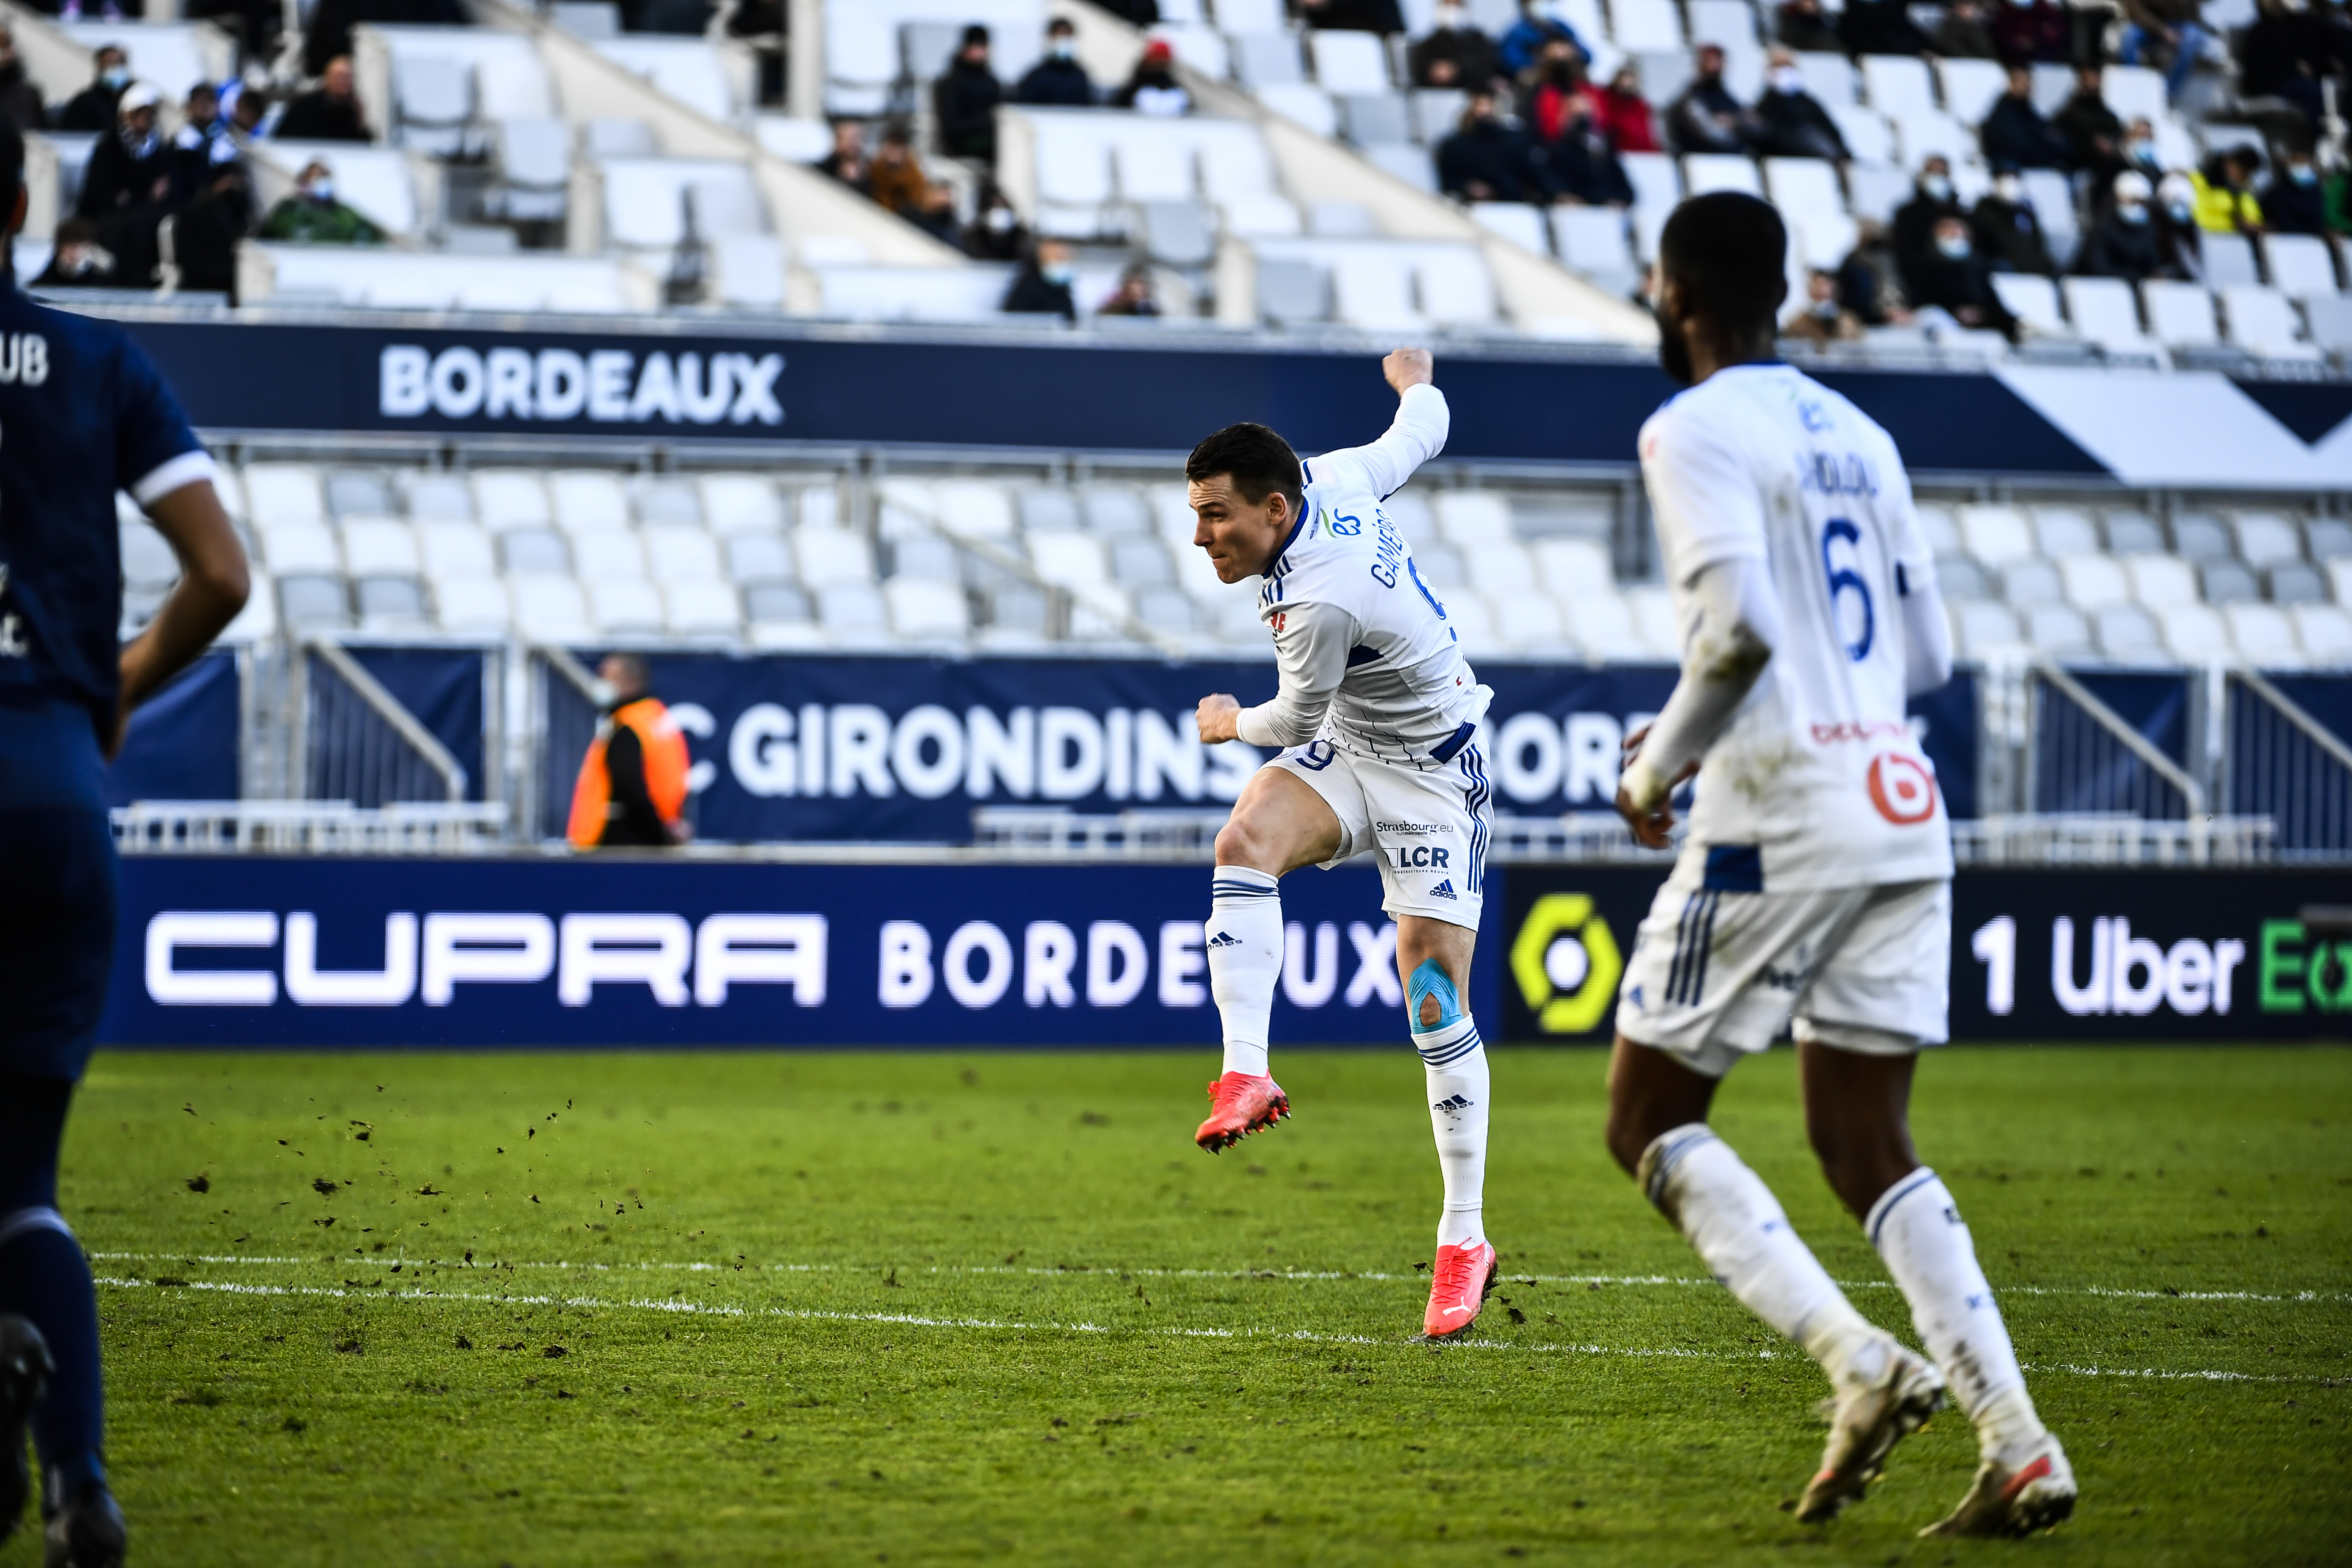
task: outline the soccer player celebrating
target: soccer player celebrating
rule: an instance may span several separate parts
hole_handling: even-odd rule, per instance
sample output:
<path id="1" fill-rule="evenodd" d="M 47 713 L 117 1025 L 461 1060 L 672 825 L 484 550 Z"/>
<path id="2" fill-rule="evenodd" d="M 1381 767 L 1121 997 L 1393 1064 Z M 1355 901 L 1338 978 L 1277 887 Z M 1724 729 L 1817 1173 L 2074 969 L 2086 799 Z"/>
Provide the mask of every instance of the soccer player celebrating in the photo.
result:
<path id="1" fill-rule="evenodd" d="M 105 797 L 103 760 L 119 749 L 129 712 L 198 655 L 246 602 L 247 563 L 210 479 L 215 469 L 153 365 L 117 326 L 38 306 L 10 285 L 0 289 L 0 1538 L 13 1531 L 31 1489 L 25 1458 L 28 1423 L 42 1463 L 47 1568 L 111 1568 L 122 1561 L 126 1531 L 102 1468 L 100 1345 L 92 1280 L 83 1253 L 57 1207 L 58 1152 L 68 1100 L 89 1057 L 109 984 L 116 922 L 115 860 Z M 115 495 L 128 490 L 176 551 L 184 574 L 144 632 L 118 647 L 121 597 Z M 26 217 L 22 139 L 0 121 L 0 208 L 11 239 Z"/>
<path id="2" fill-rule="evenodd" d="M 1696 773 L 1688 837 L 1639 934 L 1620 990 L 1607 1134 L 1612 1152 L 1740 1301 L 1812 1355 L 1833 1384 L 1833 1419 L 1822 1468 L 1799 1500 L 1800 1519 L 1825 1521 L 1862 1495 L 1892 1448 L 1953 1393 L 1977 1426 L 1982 1462 L 1969 1493 L 1927 1534 L 2019 1535 L 2067 1518 L 2076 1489 L 2063 1447 L 2039 1418 L 1953 1195 L 1914 1155 L 1906 1113 L 1917 1051 L 1946 1040 L 1952 853 L 1935 777 L 1906 721 L 1906 699 L 1949 679 L 1949 639 L 1902 461 L 1889 436 L 1843 397 L 1772 358 L 1787 234 L 1774 209 L 1751 196 L 1713 193 L 1678 206 L 1662 235 L 1661 360 L 1686 387 L 1647 421 L 1638 444 L 1682 640 L 1680 682 L 1653 726 L 1631 738 L 1616 806 L 1643 844 L 1665 846 L 1675 786 Z M 1933 1365 L 1858 1315 L 1790 1226 L 1771 1192 L 1706 1124 L 1717 1082 L 1792 1020 L 1810 1135 L 1830 1184 L 1864 1226 L 1906 1297 Z"/>
<path id="3" fill-rule="evenodd" d="M 1393 425 L 1378 441 L 1302 462 L 1279 435 L 1258 424 L 1234 424 L 1201 442 L 1185 466 L 1199 544 L 1225 583 L 1261 577 L 1260 614 L 1275 638 L 1280 685 L 1273 700 L 1244 710 L 1230 694 L 1204 697 L 1196 712 L 1201 739 L 1284 749 L 1244 786 L 1217 842 L 1206 954 L 1223 1032 L 1223 1070 L 1195 1142 L 1215 1152 L 1288 1115 L 1288 1100 L 1268 1073 L 1269 1014 L 1286 943 L 1277 879 L 1304 865 L 1335 866 L 1362 851 L 1377 850 L 1414 1045 L 1423 1060 L 1444 1196 L 1424 1331 L 1433 1340 L 1460 1333 L 1476 1319 L 1496 1268 L 1482 1223 L 1489 1072 L 1480 1037 L 1465 1002 L 1479 915 L 1492 800 L 1475 731 L 1493 693 L 1475 682 L 1442 603 L 1418 577 L 1409 546 L 1381 505 L 1444 445 L 1450 416 L 1426 350 L 1399 350 L 1382 363 L 1401 402 Z"/>

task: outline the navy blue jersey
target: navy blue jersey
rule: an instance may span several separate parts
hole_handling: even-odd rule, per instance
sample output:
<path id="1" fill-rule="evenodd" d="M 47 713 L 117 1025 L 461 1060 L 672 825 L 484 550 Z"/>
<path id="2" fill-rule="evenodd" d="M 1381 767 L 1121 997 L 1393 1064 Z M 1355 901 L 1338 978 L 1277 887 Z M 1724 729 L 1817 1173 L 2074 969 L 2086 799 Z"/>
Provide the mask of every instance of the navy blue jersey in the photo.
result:
<path id="1" fill-rule="evenodd" d="M 113 323 L 47 308 L 0 284 L 0 707 L 19 708 L 63 700 L 86 710 L 97 732 L 110 733 L 118 702 L 121 591 L 115 492 L 125 489 L 142 506 L 215 470 L 173 395 L 144 352 Z"/>

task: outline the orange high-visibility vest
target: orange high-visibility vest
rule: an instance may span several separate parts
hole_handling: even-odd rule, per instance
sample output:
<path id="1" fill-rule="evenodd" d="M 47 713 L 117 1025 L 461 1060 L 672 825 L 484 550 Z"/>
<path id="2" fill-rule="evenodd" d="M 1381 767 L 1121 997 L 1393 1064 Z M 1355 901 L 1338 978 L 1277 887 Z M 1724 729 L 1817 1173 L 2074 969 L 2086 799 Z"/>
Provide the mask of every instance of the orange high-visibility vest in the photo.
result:
<path id="1" fill-rule="evenodd" d="M 676 826 L 687 798 L 690 757 L 682 734 L 663 703 L 648 696 L 630 702 L 614 710 L 610 724 L 633 731 L 639 741 L 647 795 L 665 825 Z M 599 846 L 609 820 L 612 783 L 604 762 L 609 731 L 601 727 L 587 752 L 575 785 L 567 834 L 570 843 L 582 848 Z"/>

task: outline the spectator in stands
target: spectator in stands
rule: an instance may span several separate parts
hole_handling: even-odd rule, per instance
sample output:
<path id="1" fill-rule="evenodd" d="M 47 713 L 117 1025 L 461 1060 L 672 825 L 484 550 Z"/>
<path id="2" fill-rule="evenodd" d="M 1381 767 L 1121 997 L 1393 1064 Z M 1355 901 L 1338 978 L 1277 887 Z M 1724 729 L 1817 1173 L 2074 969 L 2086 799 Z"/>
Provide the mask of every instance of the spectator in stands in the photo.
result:
<path id="1" fill-rule="evenodd" d="M 1573 113 L 1590 114 L 1582 58 L 1566 41 L 1555 40 L 1545 47 L 1519 103 L 1520 117 L 1529 124 L 1536 138 L 1548 147 L 1556 143 L 1564 133 Z"/>
<path id="2" fill-rule="evenodd" d="M 1435 163 L 1442 190 L 1465 201 L 1549 201 L 1553 194 L 1544 155 L 1522 129 L 1500 116 L 1496 96 L 1490 90 L 1473 91 L 1456 131 L 1439 144 Z"/>
<path id="3" fill-rule="evenodd" d="M 1998 58 L 2009 64 L 2068 61 L 2072 55 L 2072 26 L 2065 7 L 2053 0 L 2009 0 L 1998 7 L 1991 25 Z"/>
<path id="4" fill-rule="evenodd" d="M 871 164 L 869 194 L 877 204 L 911 221 L 916 221 L 931 207 L 931 185 L 914 150 L 911 130 L 902 122 L 894 122 L 885 129 L 880 147 Z"/>
<path id="5" fill-rule="evenodd" d="M 1590 61 L 1591 53 L 1570 27 L 1543 8 L 1540 0 L 1520 0 L 1521 18 L 1504 34 L 1498 44 L 1498 58 L 1502 72 L 1515 79 L 1538 58 L 1545 45 L 1555 40 L 1563 40 L 1575 47 L 1579 54 Z"/>
<path id="6" fill-rule="evenodd" d="M 1848 52 L 1857 55 L 1870 54 L 1921 56 L 1932 53 L 1932 43 L 1909 18 L 1905 0 L 1850 0 L 1839 21 L 1839 36 Z"/>
<path id="7" fill-rule="evenodd" d="M 125 51 L 110 43 L 100 47 L 94 58 L 95 78 L 91 85 L 71 98 L 58 116 L 58 129 L 68 132 L 105 133 L 116 124 L 116 104 L 131 79 Z"/>
<path id="8" fill-rule="evenodd" d="M 2244 99 L 2276 98 L 2294 105 L 2315 127 L 2323 113 L 2321 79 L 2342 72 L 2347 52 L 2336 31 L 2314 12 L 2307 0 L 2260 0 L 2260 15 L 2239 38 L 2240 93 Z"/>
<path id="9" fill-rule="evenodd" d="M 2200 0 L 2123 0 L 2124 26 L 2117 57 L 2122 64 L 2138 66 L 2152 45 L 2164 55 L 2168 96 L 2178 100 L 2202 54 L 2210 35 L 2202 24 Z"/>
<path id="10" fill-rule="evenodd" d="M 352 63 L 348 55 L 340 55 L 330 60 L 320 76 L 318 88 L 290 99 L 274 133 L 285 140 L 372 141 L 355 90 Z"/>
<path id="11" fill-rule="evenodd" d="M 220 26 L 240 44 L 239 55 L 249 61 L 263 61 L 274 58 L 284 18 L 284 7 L 273 0 L 182 0 L 179 14 L 183 20 L 208 20 Z"/>
<path id="12" fill-rule="evenodd" d="M 1120 89 L 1114 100 L 1117 107 L 1133 110 L 1140 113 L 1174 117 L 1189 113 L 1192 105 L 1189 92 L 1175 77 L 1173 49 L 1164 39 L 1153 39 L 1148 42 L 1127 83 Z"/>
<path id="13" fill-rule="evenodd" d="M 239 136 L 256 138 L 268 134 L 272 103 L 266 86 L 248 82 L 232 81 L 223 91 L 222 110 L 231 129 Z"/>
<path id="14" fill-rule="evenodd" d="M 1842 302 L 1837 274 L 1816 268 L 1809 273 L 1807 305 L 1781 331 L 1781 337 L 1817 343 L 1859 341 L 1865 334 L 1863 320 Z"/>
<path id="15" fill-rule="evenodd" d="M 1544 78 L 1529 96 L 1528 120 L 1543 152 L 1552 188 L 1559 197 L 1579 205 L 1630 206 L 1633 195 L 1628 179 L 1596 117 L 1592 97 L 1584 79 L 1582 61 L 1567 44 L 1556 42 L 1549 46 Z"/>
<path id="16" fill-rule="evenodd" d="M 939 129 L 940 151 L 950 156 L 970 159 L 993 166 L 996 152 L 995 110 L 1003 92 L 990 66 L 990 30 L 976 23 L 964 30 L 961 45 L 949 70 L 932 85 L 933 108 Z"/>
<path id="17" fill-rule="evenodd" d="M 1976 250 L 1994 270 L 2036 274 L 2054 278 L 2059 271 L 2049 251 L 2045 237 L 2018 168 L 2005 163 L 1996 163 L 1991 192 L 1979 201 L 1969 218 Z"/>
<path id="18" fill-rule="evenodd" d="M 1662 150 L 1652 110 L 1641 90 L 1638 74 L 1633 65 L 1622 65 L 1608 85 L 1594 95 L 1594 117 L 1597 125 L 1616 153 L 1655 153 Z"/>
<path id="19" fill-rule="evenodd" d="M 2105 102 L 2102 69 L 2095 62 L 2078 67 L 2074 89 L 2051 122 L 2068 143 L 2067 165 L 2071 169 L 2094 171 L 2098 185 L 2110 185 L 2114 174 L 2122 172 L 2124 127 L 2113 110 Z"/>
<path id="20" fill-rule="evenodd" d="M 2193 182 L 2185 174 L 2175 173 L 2165 175 L 2156 185 L 2154 226 L 2165 275 L 2193 281 L 2206 281 L 2206 270 L 2202 254 L 2201 232 L 2196 221 L 2197 193 Z"/>
<path id="21" fill-rule="evenodd" d="M 832 151 L 813 167 L 862 194 L 871 195 L 873 171 L 865 149 L 863 125 L 856 120 L 842 119 L 833 124 L 834 145 Z"/>
<path id="22" fill-rule="evenodd" d="M 319 0 L 310 15 L 304 37 L 302 68 L 305 76 L 322 77 L 331 61 L 352 52 L 352 27 L 361 23 L 389 23 L 409 25 L 459 26 L 471 21 L 458 0 Z"/>
<path id="23" fill-rule="evenodd" d="M 1756 109 L 1763 128 L 1758 150 L 1768 156 L 1814 158 L 1843 163 L 1851 156 L 1833 118 L 1806 89 L 1803 77 L 1791 50 L 1780 46 L 1771 50 L 1765 90 Z"/>
<path id="24" fill-rule="evenodd" d="M 156 131 L 160 94 L 149 84 L 134 81 L 120 95 L 114 135 L 101 136 L 91 150 L 76 213 L 98 222 L 111 249 L 122 250 L 111 226 L 125 215 L 152 206 L 160 208 L 171 193 L 171 152 Z"/>
<path id="25" fill-rule="evenodd" d="M 1984 0 L 1957 0 L 1947 7 L 1932 38 L 1935 54 L 1955 59 L 1989 59 L 1996 58 L 1998 51 L 1988 21 L 1988 6 Z"/>
<path id="26" fill-rule="evenodd" d="M 1374 32 L 1384 35 L 1406 30 L 1397 0 L 1297 0 L 1301 17 L 1308 27 Z"/>
<path id="27" fill-rule="evenodd" d="M 174 259 L 179 270 L 179 288 L 187 290 L 234 292 L 236 244 L 249 232 L 252 219 L 251 192 L 242 164 L 233 161 L 212 169 L 212 182 L 173 216 Z"/>
<path id="28" fill-rule="evenodd" d="M 1834 26 L 1818 0 L 1784 0 L 1774 14 L 1774 32 L 1779 44 L 1799 52 L 1840 53 L 1843 47 Z"/>
<path id="29" fill-rule="evenodd" d="M 1965 329 L 1997 331 L 2013 336 L 2017 324 L 1993 289 L 1991 267 L 1976 250 L 1968 221 L 1960 216 L 1944 216 L 1934 226 L 1930 252 L 1910 289 L 1915 309 L 1923 311 L 1931 308 L 1941 310 Z"/>
<path id="30" fill-rule="evenodd" d="M 2319 175 L 2309 151 L 2299 147 L 2281 146 L 2274 155 L 2274 174 L 2259 193 L 2260 206 L 2273 232 L 2320 236 L 2326 231 L 2326 209 Z"/>
<path id="31" fill-rule="evenodd" d="M 967 254 L 978 259 L 1005 262 L 1020 260 L 1028 251 L 1031 236 L 1003 191 L 992 182 L 985 187 L 980 198 L 972 223 L 966 229 L 961 245 Z"/>
<path id="32" fill-rule="evenodd" d="M 1756 112 L 1738 103 L 1722 81 L 1725 54 L 1717 45 L 1702 45 L 1697 51 L 1696 74 L 1682 95 L 1667 109 L 1668 133 L 1678 150 L 1685 153 L 1740 153 L 1748 152 L 1762 139 L 1763 126 Z"/>
<path id="33" fill-rule="evenodd" d="M 2156 215 L 2150 207 L 2153 188 L 2147 175 L 2128 169 L 2113 179 L 2112 195 L 2083 244 L 2074 271 L 2083 276 L 2120 279 L 2136 284 L 2153 277 L 2177 278 L 2182 275 L 2167 260 L 2159 242 Z"/>
<path id="34" fill-rule="evenodd" d="M 46 130 L 47 123 L 47 110 L 38 89 L 27 77 L 23 61 L 16 53 L 11 34 L 5 23 L 0 23 L 0 116 L 20 132 Z"/>
<path id="35" fill-rule="evenodd" d="M 1410 47 L 1407 58 L 1408 73 L 1416 87 L 1465 89 L 1492 82 L 1498 73 L 1500 58 L 1495 42 L 1474 24 L 1463 5 L 1448 2 L 1436 6 L 1434 29 Z"/>
<path id="36" fill-rule="evenodd" d="M 1858 220 L 1856 244 L 1837 271 L 1837 289 L 1841 304 L 1868 326 L 1908 323 L 1911 315 L 1898 284 L 1898 271 L 1891 251 L 1888 226 L 1872 217 Z"/>
<path id="37" fill-rule="evenodd" d="M 373 247 L 383 242 L 383 233 L 372 222 L 336 198 L 331 173 L 326 163 L 314 160 L 301 171 L 296 190 L 275 205 L 260 226 L 259 238 L 290 243 Z"/>
<path id="38" fill-rule="evenodd" d="M 1057 16 L 1046 26 L 1046 53 L 1021 79 L 1015 89 L 1016 100 L 1026 105 L 1087 107 L 1095 103 L 1095 90 L 1090 79 L 1077 58 L 1076 27 L 1066 17 Z"/>
<path id="39" fill-rule="evenodd" d="M 1059 240 L 1042 239 L 1013 280 L 1000 309 L 1006 313 L 1057 314 L 1075 322 L 1076 310 L 1071 286 L 1074 276 L 1069 247 Z"/>
<path id="40" fill-rule="evenodd" d="M 1982 153 L 1989 163 L 2008 164 L 2019 169 L 2056 169 L 2067 165 L 2073 152 L 2067 138 L 2042 115 L 2033 103 L 2031 68 L 2014 63 L 2008 68 L 2006 90 L 1995 102 L 1979 130 Z"/>
<path id="41" fill-rule="evenodd" d="M 1148 267 L 1139 263 L 1129 266 L 1121 275 L 1118 287 L 1097 310 L 1097 315 L 1156 318 L 1164 314 L 1153 293 L 1151 275 Z"/>
<path id="42" fill-rule="evenodd" d="M 1895 213 L 1892 233 L 1892 253 L 1906 291 L 1915 301 L 1918 297 L 1916 279 L 1929 262 L 1937 226 L 1947 217 L 1965 220 L 1966 214 L 1958 202 L 1952 184 L 1948 162 L 1940 155 L 1926 159 L 1915 181 L 1915 196 Z"/>
<path id="43" fill-rule="evenodd" d="M 218 111 L 218 91 L 210 82 L 198 82 L 190 89 L 184 111 L 184 122 L 171 138 L 171 159 L 173 178 L 172 206 L 180 208 L 210 185 L 219 167 L 236 163 L 239 152 Z"/>
<path id="44" fill-rule="evenodd" d="M 2261 233 L 2265 227 L 2263 209 L 2254 193 L 2252 183 L 2261 167 L 2261 155 L 2253 148 L 2241 145 L 2225 149 L 2209 157 L 2203 166 L 2189 175 L 2195 191 L 2197 225 L 2201 230 L 2216 233 Z"/>
<path id="45" fill-rule="evenodd" d="M 31 282 L 33 288 L 120 287 L 115 275 L 115 258 L 100 240 L 97 225 L 88 218 L 78 216 L 66 219 L 58 226 L 54 251 L 46 269 Z"/>

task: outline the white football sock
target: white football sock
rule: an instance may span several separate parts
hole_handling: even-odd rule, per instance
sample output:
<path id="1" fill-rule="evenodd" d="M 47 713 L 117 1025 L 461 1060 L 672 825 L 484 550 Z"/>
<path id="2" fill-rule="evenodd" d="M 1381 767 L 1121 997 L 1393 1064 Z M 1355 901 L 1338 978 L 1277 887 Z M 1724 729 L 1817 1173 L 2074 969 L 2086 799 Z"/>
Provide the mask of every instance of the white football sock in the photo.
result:
<path id="1" fill-rule="evenodd" d="M 2040 1439 L 2045 1432 L 2029 1396 L 2009 1333 L 1974 1252 L 1971 1236 L 1945 1184 L 1924 1166 L 1897 1182 L 1874 1204 L 1864 1222 L 1867 1233 L 1910 1304 L 1919 1338 L 1945 1374 L 1957 1401 L 1976 1424 L 1984 1458 Z"/>
<path id="2" fill-rule="evenodd" d="M 1489 1072 L 1487 1059 L 1473 1017 L 1465 1016 L 1434 1029 L 1412 1031 L 1413 1045 L 1423 1059 L 1433 1131 L 1444 1184 L 1444 1210 L 1436 1237 L 1439 1247 L 1470 1245 L 1483 1241 L 1483 1191 L 1489 1114 Z"/>
<path id="3" fill-rule="evenodd" d="M 1273 996 L 1284 954 L 1284 930 L 1276 877 L 1250 868 L 1219 866 L 1213 875 L 1213 913 L 1207 924 L 1205 948 L 1213 996 L 1221 1014 L 1223 1042 L 1223 1070 L 1261 1077 L 1268 1074 L 1268 1040 Z"/>
<path id="4" fill-rule="evenodd" d="M 1885 1371 L 1891 1339 L 1858 1315 L 1795 1232 L 1769 1188 L 1705 1123 L 1690 1123 L 1661 1134 L 1643 1153 L 1637 1177 L 1653 1204 L 1682 1230 L 1716 1278 L 1766 1323 L 1800 1343 L 1835 1382 L 1874 1383 Z"/>

